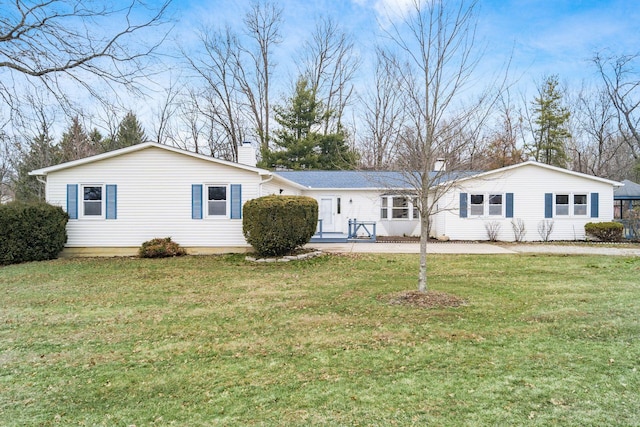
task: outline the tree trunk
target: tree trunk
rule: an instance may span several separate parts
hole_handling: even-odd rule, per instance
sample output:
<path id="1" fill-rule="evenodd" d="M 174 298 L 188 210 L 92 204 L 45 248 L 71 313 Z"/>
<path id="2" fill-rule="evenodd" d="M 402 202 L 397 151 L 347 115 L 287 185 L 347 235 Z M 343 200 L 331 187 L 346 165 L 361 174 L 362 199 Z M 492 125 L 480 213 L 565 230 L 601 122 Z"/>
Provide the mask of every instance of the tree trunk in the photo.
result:
<path id="1" fill-rule="evenodd" d="M 428 225 L 429 218 L 425 211 L 425 214 L 421 215 L 420 253 L 420 263 L 418 285 L 418 292 L 428 292 L 427 279 L 427 243 L 429 236 Z"/>

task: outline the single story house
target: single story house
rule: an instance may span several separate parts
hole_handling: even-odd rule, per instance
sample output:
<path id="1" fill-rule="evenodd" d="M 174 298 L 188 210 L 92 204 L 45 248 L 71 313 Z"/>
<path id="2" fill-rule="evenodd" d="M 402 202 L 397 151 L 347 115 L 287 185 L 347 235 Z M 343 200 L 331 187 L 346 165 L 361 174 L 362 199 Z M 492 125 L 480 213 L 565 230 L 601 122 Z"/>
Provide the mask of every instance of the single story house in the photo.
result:
<path id="1" fill-rule="evenodd" d="M 135 253 L 143 242 L 156 237 L 170 237 L 192 253 L 244 252 L 249 249 L 242 232 L 242 206 L 247 200 L 271 194 L 304 195 L 318 200 L 320 223 L 324 233 L 348 233 L 351 220 L 375 225 L 377 236 L 420 235 L 419 213 L 402 174 L 395 172 L 331 171 L 274 172 L 256 167 L 255 152 L 249 143 L 239 146 L 239 163 L 226 161 L 156 143 L 145 143 L 30 172 L 46 183 L 46 201 L 64 208 L 71 218 L 67 226 L 68 238 L 65 250 L 66 255 L 119 255 Z M 613 191 L 620 183 L 530 161 L 492 171 L 458 176 L 453 180 L 440 179 L 438 185 L 446 187 L 437 203 L 437 212 L 432 215 L 430 232 L 433 237 L 446 236 L 452 240 L 486 240 L 488 223 L 496 230 L 498 240 L 515 241 L 512 223 L 517 221 L 523 228 L 523 239 L 529 241 L 543 240 L 537 229 L 543 223 L 554 225 L 549 240 L 584 240 L 584 225 L 591 221 L 611 221 L 613 217 Z"/>

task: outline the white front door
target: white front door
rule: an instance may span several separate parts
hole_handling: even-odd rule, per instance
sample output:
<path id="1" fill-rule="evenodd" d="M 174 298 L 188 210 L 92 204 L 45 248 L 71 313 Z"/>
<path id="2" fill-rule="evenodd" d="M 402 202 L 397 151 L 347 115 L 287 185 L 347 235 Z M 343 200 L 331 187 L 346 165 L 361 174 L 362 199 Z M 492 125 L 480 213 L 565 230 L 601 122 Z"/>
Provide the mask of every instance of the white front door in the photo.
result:
<path id="1" fill-rule="evenodd" d="M 335 228 L 334 227 L 334 198 L 321 198 L 319 206 L 319 219 L 322 220 L 322 232 L 333 232 Z"/>

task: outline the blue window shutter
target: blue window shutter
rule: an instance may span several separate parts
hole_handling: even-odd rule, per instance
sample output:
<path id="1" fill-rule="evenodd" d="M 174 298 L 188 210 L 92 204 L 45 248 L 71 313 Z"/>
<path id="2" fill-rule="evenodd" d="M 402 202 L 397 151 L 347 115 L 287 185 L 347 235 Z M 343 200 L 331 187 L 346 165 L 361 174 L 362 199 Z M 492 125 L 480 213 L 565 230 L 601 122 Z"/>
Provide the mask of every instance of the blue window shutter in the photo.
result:
<path id="1" fill-rule="evenodd" d="M 591 218 L 598 218 L 599 216 L 599 193 L 591 193 Z"/>
<path id="2" fill-rule="evenodd" d="M 230 215 L 231 219 L 242 219 L 242 186 L 239 184 L 233 184 L 230 186 L 231 200 L 231 204 Z"/>
<path id="3" fill-rule="evenodd" d="M 117 219 L 117 185 L 106 185 L 106 219 Z"/>
<path id="4" fill-rule="evenodd" d="M 78 184 L 67 184 L 67 212 L 71 220 L 72 219 L 78 219 Z"/>
<path id="5" fill-rule="evenodd" d="M 192 219 L 203 219 L 203 207 L 202 202 L 203 186 L 200 184 L 192 184 Z"/>
<path id="6" fill-rule="evenodd" d="M 552 218 L 553 216 L 553 194 L 551 193 L 545 193 L 545 218 Z"/>
<path id="7" fill-rule="evenodd" d="M 512 193 L 506 193 L 506 212 L 505 214 L 506 218 L 513 218 L 514 212 L 514 194 Z"/>
<path id="8" fill-rule="evenodd" d="M 460 217 L 463 218 L 467 218 L 467 200 L 468 194 L 466 193 L 460 193 Z"/>

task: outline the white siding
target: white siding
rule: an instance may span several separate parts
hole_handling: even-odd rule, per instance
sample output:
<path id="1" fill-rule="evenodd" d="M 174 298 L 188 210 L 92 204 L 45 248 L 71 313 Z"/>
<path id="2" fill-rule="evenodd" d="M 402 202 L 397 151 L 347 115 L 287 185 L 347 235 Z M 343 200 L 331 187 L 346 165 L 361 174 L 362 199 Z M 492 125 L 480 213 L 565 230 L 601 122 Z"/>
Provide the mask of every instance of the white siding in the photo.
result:
<path id="1" fill-rule="evenodd" d="M 334 219 L 336 224 L 334 232 L 348 233 L 348 221 L 351 219 L 368 222 L 376 222 L 376 235 L 382 236 L 419 235 L 419 220 L 383 220 L 380 218 L 381 198 L 383 192 L 379 190 L 307 190 L 302 194 L 314 198 L 319 201 L 324 197 L 341 198 L 341 211 L 339 215 L 337 212 Z"/>
<path id="2" fill-rule="evenodd" d="M 152 147 L 143 150 L 51 173 L 47 176 L 47 200 L 66 209 L 66 184 L 117 184 L 117 220 L 70 220 L 67 227 L 68 235 L 67 247 L 116 247 L 139 246 L 142 242 L 157 237 L 170 237 L 183 246 L 208 246 L 213 247 L 246 246 L 242 231 L 242 219 L 209 219 L 195 220 L 191 218 L 191 184 L 242 184 L 242 203 L 259 196 L 260 178 L 257 173 L 188 156 Z"/>
<path id="3" fill-rule="evenodd" d="M 525 241 L 538 241 L 542 239 L 538 231 L 538 224 L 545 219 L 545 193 L 564 194 L 587 194 L 587 215 L 558 217 L 554 213 L 551 240 L 581 240 L 585 238 L 584 225 L 589 222 L 611 221 L 613 217 L 613 186 L 608 183 L 571 174 L 542 168 L 532 164 L 480 179 L 459 182 L 458 188 L 452 190 L 440 200 L 439 207 L 444 210 L 434 218 L 434 236 L 445 235 L 454 240 L 487 240 L 486 223 L 496 221 L 500 224 L 499 241 L 514 241 L 514 235 L 511 218 L 487 216 L 461 218 L 459 209 L 460 193 L 477 194 L 514 194 L 513 213 L 514 220 L 520 219 L 524 221 L 526 232 Z M 599 197 L 598 218 L 591 218 L 591 193 L 598 193 Z"/>

